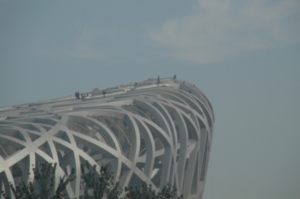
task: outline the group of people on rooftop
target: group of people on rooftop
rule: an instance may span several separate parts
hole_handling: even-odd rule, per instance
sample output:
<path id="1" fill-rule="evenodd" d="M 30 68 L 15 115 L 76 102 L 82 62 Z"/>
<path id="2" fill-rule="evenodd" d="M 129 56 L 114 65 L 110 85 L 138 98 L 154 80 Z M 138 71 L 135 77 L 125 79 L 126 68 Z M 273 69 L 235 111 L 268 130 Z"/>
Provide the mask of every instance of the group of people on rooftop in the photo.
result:
<path id="1" fill-rule="evenodd" d="M 80 94 L 79 91 L 76 91 L 75 94 L 76 99 L 80 100 L 78 99 L 84 99 L 90 95 L 86 93 L 87 94 Z M 161 83 L 160 82 L 160 77 L 158 74 L 157 80 L 157 84 Z M 102 90 L 103 97 L 105 98 L 106 92 L 105 90 Z M 173 79 L 176 79 L 177 78 L 176 73 L 173 77 Z M 135 82 L 134 86 L 137 86 L 138 84 L 139 83 Z"/>

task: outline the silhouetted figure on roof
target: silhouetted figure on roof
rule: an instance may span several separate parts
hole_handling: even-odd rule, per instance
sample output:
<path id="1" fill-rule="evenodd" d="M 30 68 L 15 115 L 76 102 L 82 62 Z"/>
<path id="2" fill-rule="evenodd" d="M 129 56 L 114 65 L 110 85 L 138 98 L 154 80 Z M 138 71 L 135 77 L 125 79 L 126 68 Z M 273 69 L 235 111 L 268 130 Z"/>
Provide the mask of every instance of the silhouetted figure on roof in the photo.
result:
<path id="1" fill-rule="evenodd" d="M 176 79 L 177 78 L 176 73 L 173 78 L 174 79 Z"/>
<path id="2" fill-rule="evenodd" d="M 160 76 L 158 75 L 157 82 L 159 85 L 160 81 Z"/>
<path id="3" fill-rule="evenodd" d="M 75 95 L 76 99 L 79 99 L 80 97 L 80 95 L 78 91 L 74 93 L 76 94 Z"/>
<path id="4" fill-rule="evenodd" d="M 135 82 L 134 86 L 137 86 L 138 84 L 139 83 Z"/>
<path id="5" fill-rule="evenodd" d="M 104 90 L 102 90 L 103 97 L 105 98 L 106 91 Z"/>

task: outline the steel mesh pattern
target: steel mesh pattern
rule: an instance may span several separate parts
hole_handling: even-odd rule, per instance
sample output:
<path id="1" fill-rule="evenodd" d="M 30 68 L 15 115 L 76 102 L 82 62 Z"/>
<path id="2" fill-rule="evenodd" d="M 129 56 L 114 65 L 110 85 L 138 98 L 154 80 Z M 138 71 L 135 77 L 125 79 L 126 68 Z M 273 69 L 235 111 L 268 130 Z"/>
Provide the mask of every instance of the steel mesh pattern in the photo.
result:
<path id="1" fill-rule="evenodd" d="M 153 185 L 154 189 L 159 189 L 169 182 L 178 187 L 178 195 L 183 194 L 185 198 L 202 198 L 212 137 L 214 118 L 212 107 L 206 97 L 194 86 L 184 81 L 169 78 L 161 79 L 158 85 L 156 78 L 134 84 L 123 85 L 106 89 L 106 96 L 103 96 L 99 89 L 95 89 L 91 92 L 84 94 L 84 99 L 77 99 L 73 96 L 11 107 L 0 108 L 0 187 L 8 196 L 12 197 L 12 193 L 9 187 L 9 183 L 16 184 L 22 180 L 28 182 L 33 180 L 32 168 L 36 167 L 40 162 L 58 163 L 55 176 L 64 176 L 71 168 L 75 168 L 77 178 L 68 185 L 66 193 L 72 198 L 82 196 L 82 183 L 80 177 L 80 164 L 87 161 L 92 165 L 97 165 L 97 169 L 104 164 L 108 164 L 111 171 L 122 187 L 133 183 L 138 184 L 142 181 Z M 55 182 L 57 187 L 59 181 L 58 177 Z"/>

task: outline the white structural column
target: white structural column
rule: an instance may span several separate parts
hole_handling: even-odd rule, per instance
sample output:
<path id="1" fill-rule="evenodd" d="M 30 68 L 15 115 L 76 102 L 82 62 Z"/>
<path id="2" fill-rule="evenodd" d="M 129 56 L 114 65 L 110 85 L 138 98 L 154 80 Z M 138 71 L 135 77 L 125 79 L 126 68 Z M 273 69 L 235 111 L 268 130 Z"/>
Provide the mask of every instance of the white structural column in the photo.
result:
<path id="1" fill-rule="evenodd" d="M 106 95 L 99 89 L 80 95 L 80 100 L 73 96 L 10 107 L 0 108 L 0 191 L 4 191 L 8 197 L 14 198 L 9 184 L 14 186 L 23 180 L 26 182 L 33 181 L 32 169 L 43 162 L 57 163 L 55 186 L 58 186 L 59 178 L 65 175 L 66 169 L 75 168 L 76 179 L 67 186 L 66 194 L 71 198 L 79 198 L 82 194 L 80 165 L 88 161 L 90 165 L 95 165 L 98 171 L 102 165 L 107 165 L 122 188 L 131 184 L 138 184 L 143 181 L 151 185 L 156 190 L 162 189 L 169 182 L 178 188 L 178 195 L 183 194 L 185 198 L 194 199 L 202 199 L 213 132 L 214 116 L 211 104 L 200 90 L 188 82 L 170 78 L 161 78 L 159 84 L 156 78 L 133 84 L 122 85 L 105 89 Z"/>

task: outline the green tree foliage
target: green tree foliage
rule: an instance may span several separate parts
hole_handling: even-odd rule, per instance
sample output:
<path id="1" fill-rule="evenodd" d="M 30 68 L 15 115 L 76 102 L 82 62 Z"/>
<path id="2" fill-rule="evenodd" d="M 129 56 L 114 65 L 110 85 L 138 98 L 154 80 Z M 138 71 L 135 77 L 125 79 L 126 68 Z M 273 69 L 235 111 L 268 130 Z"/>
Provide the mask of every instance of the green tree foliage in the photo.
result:
<path id="1" fill-rule="evenodd" d="M 49 163 L 41 163 L 38 168 L 33 169 L 35 183 L 30 182 L 27 184 L 23 181 L 14 188 L 11 183 L 10 187 L 16 199 L 62 199 L 62 193 L 64 193 L 68 184 L 75 179 L 75 169 L 71 170 L 70 174 L 61 178 L 58 186 L 54 192 L 55 177 L 55 173 L 57 165 L 56 163 L 53 165 Z M 92 166 L 87 162 L 81 165 L 81 178 L 83 183 L 84 193 L 83 197 L 80 199 L 100 199 L 104 198 L 111 199 L 119 199 L 123 192 L 123 191 L 119 186 L 119 182 L 114 183 L 113 173 L 109 172 L 108 166 L 101 166 L 98 173 L 96 169 L 96 165 Z M 183 199 L 183 196 L 176 198 L 177 188 L 168 183 L 161 191 L 157 192 L 153 189 L 151 185 L 147 185 L 144 181 L 141 186 L 131 185 L 125 188 L 124 199 Z M 2 196 L 6 199 L 10 199 L 3 193 L 2 191 Z M 68 199 L 65 196 L 64 199 Z"/>
<path id="2" fill-rule="evenodd" d="M 109 173 L 107 165 L 100 168 L 100 176 L 96 170 L 96 166 L 95 164 L 92 168 L 87 161 L 85 167 L 82 163 L 81 168 L 82 175 L 81 177 L 84 182 L 84 199 L 93 198 L 102 199 L 105 194 L 107 195 L 107 199 L 117 199 L 121 195 L 122 191 L 119 187 L 119 183 L 114 183 L 113 173 Z M 93 197 L 89 196 L 93 194 Z"/>
<path id="3" fill-rule="evenodd" d="M 75 178 L 75 169 L 72 169 L 70 174 L 61 178 L 58 186 L 56 190 L 54 192 L 55 177 L 55 173 L 57 164 L 52 165 L 51 163 L 41 163 L 38 168 L 33 168 L 34 175 L 34 179 L 36 183 L 35 186 L 32 181 L 27 184 L 23 181 L 19 184 L 16 185 L 16 189 L 11 183 L 10 187 L 16 199 L 57 199 L 61 198 L 61 195 L 66 188 L 69 182 L 73 181 Z M 4 198 L 8 198 L 6 197 L 4 196 Z"/>
<path id="4" fill-rule="evenodd" d="M 148 185 L 144 182 L 142 182 L 141 186 L 131 185 L 132 186 L 125 187 L 126 195 L 126 199 L 175 199 L 176 197 L 177 188 L 171 185 L 172 184 L 167 184 L 167 185 L 163 187 L 162 191 L 156 192 L 152 189 L 152 184 Z M 181 196 L 177 198 L 179 199 L 183 199 L 183 196 Z"/>

